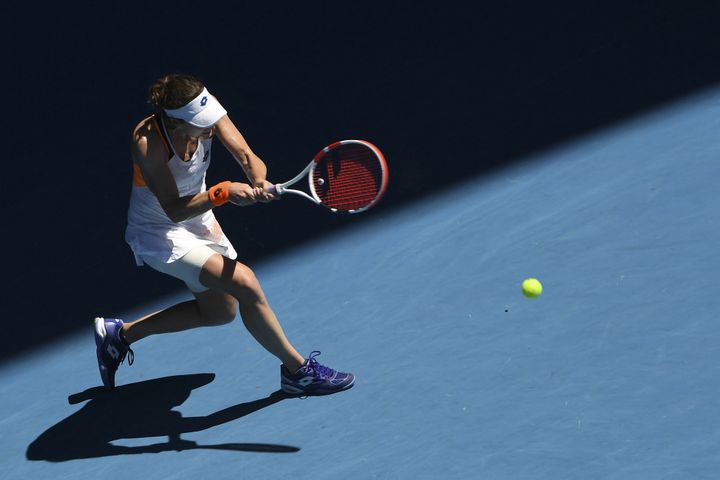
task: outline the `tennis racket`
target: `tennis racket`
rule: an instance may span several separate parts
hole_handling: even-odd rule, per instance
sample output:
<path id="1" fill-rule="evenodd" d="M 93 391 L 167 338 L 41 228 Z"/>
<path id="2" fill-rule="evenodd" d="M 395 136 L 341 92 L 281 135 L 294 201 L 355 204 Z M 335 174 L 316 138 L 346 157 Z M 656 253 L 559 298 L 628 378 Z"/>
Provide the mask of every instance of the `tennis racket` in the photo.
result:
<path id="1" fill-rule="evenodd" d="M 304 169 L 294 178 L 286 182 L 276 184 L 268 189 L 271 193 L 279 195 L 292 194 L 303 197 L 336 213 L 354 214 L 362 212 L 377 204 L 387 188 L 388 178 L 388 169 L 383 154 L 375 145 L 363 140 L 341 140 L 322 149 Z M 301 181 L 306 176 L 308 180 L 308 192 L 288 187 Z"/>

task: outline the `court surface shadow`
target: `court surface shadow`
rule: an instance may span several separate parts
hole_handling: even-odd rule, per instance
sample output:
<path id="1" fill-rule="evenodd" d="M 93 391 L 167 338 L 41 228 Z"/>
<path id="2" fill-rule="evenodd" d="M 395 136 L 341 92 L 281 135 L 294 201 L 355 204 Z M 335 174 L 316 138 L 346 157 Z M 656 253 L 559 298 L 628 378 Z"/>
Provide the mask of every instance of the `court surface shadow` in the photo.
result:
<path id="1" fill-rule="evenodd" d="M 263 398 L 229 407 L 205 416 L 187 418 L 173 408 L 185 402 L 193 390 L 213 382 L 215 375 L 210 373 L 201 373 L 166 377 L 120 386 L 111 391 L 96 387 L 68 396 L 68 402 L 72 404 L 88 401 L 80 410 L 49 428 L 29 445 L 26 452 L 27 459 L 59 462 L 78 459 L 131 454 L 153 453 L 199 449 L 212 449 L 251 452 L 290 453 L 300 451 L 298 447 L 284 445 L 245 443 L 229 443 L 210 445 L 202 445 L 181 438 L 181 434 L 200 431 L 238 419 L 291 397 L 279 390 Z M 136 446 L 118 446 L 111 442 L 118 440 L 168 436 L 167 442 Z"/>

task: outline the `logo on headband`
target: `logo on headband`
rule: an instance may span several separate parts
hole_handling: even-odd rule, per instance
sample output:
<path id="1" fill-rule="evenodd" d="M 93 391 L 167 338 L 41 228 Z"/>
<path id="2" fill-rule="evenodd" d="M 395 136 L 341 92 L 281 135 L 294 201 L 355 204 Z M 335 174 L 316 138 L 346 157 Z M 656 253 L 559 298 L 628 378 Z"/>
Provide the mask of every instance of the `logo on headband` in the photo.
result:
<path id="1" fill-rule="evenodd" d="M 200 102 L 201 107 L 202 106 L 205 106 L 207 104 L 208 98 L 207 96 L 203 96 Z"/>

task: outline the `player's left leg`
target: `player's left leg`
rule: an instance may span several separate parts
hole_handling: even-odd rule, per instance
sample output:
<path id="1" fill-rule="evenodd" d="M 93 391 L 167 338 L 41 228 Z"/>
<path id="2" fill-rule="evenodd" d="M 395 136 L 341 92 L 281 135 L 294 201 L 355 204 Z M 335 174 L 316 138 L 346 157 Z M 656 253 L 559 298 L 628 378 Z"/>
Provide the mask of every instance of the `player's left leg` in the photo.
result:
<path id="1" fill-rule="evenodd" d="M 201 327 L 222 325 L 234 321 L 238 311 L 238 304 L 234 297 L 223 292 L 212 290 L 206 290 L 202 292 L 192 292 L 196 299 L 180 303 L 158 312 L 153 313 L 132 322 L 125 322 L 122 329 L 122 336 L 129 343 L 134 343 L 146 337 L 151 335 L 175 332 Z"/>
<path id="2" fill-rule="evenodd" d="M 135 356 L 129 345 L 151 335 L 175 332 L 201 327 L 220 325 L 231 322 L 237 315 L 237 301 L 231 295 L 218 291 L 207 290 L 202 292 L 193 292 L 195 300 L 185 301 L 130 322 L 119 319 L 99 317 L 95 319 L 95 333 L 97 360 L 103 382 L 107 388 L 113 388 L 115 384 L 115 373 L 127 356 L 131 365 Z"/>

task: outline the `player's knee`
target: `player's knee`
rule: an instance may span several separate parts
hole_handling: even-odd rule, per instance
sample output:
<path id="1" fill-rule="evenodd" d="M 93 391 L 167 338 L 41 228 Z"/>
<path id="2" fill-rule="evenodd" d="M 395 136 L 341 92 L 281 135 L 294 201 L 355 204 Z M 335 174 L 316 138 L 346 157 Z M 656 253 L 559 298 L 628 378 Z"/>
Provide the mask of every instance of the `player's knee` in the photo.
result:
<path id="1" fill-rule="evenodd" d="M 210 311 L 203 312 L 202 317 L 203 324 L 206 326 L 217 326 L 231 323 L 236 318 L 238 311 L 238 303 L 233 299 L 232 301 L 228 300 L 224 304 L 216 306 Z"/>
<path id="2" fill-rule="evenodd" d="M 212 325 L 224 325 L 230 323 L 234 321 L 237 315 L 237 308 L 233 310 L 227 310 L 222 312 L 218 312 L 212 319 Z"/>
<path id="3" fill-rule="evenodd" d="M 236 296 L 241 303 L 264 301 L 264 296 L 258 280 L 252 270 L 249 267 L 243 266 L 240 268 L 236 269 L 233 279 L 233 284 L 237 294 Z"/>
<path id="4" fill-rule="evenodd" d="M 232 322 L 236 317 L 236 312 L 231 313 L 227 312 L 222 313 L 218 312 L 211 315 L 204 315 L 203 320 L 204 325 L 209 326 L 218 326 L 227 324 Z"/>

